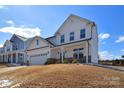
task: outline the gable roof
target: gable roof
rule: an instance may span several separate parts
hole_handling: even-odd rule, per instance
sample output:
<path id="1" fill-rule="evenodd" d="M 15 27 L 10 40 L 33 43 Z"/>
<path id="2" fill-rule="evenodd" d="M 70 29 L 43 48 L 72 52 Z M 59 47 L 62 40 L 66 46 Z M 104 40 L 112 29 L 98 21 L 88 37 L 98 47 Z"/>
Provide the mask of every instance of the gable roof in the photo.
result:
<path id="1" fill-rule="evenodd" d="M 28 38 L 15 34 L 14 33 L 10 40 L 16 36 L 18 38 L 24 42 L 28 39 Z"/>
<path id="2" fill-rule="evenodd" d="M 54 44 L 47 39 L 44 39 L 52 45 L 55 46 Z"/>
<path id="3" fill-rule="evenodd" d="M 15 35 L 23 41 L 26 41 L 27 39 L 27 38 L 19 35 Z"/>
<path id="4" fill-rule="evenodd" d="M 28 49 L 34 39 L 38 37 L 47 43 L 53 45 L 53 44 L 46 39 L 43 38 L 39 36 L 34 36 L 34 37 L 27 39 L 29 40 L 26 40 L 30 42 L 27 48 L 25 49 Z"/>
<path id="5" fill-rule="evenodd" d="M 49 39 L 54 38 L 56 36 L 52 36 L 44 39 L 47 40 L 51 45 L 56 46 L 56 45 L 52 43 Z"/>
<path id="6" fill-rule="evenodd" d="M 56 36 L 53 36 L 49 37 L 45 38 L 45 39 L 49 39 L 54 37 Z"/>
<path id="7" fill-rule="evenodd" d="M 34 37 L 30 38 L 29 38 L 24 42 L 28 43 L 26 42 L 31 42 Z"/>
<path id="8" fill-rule="evenodd" d="M 82 21 L 86 21 L 87 22 L 92 23 L 94 22 L 87 19 L 81 17 L 73 14 L 70 14 L 70 15 L 63 23 L 55 33 L 54 35 L 56 35 L 63 26 L 69 19 L 73 17 L 78 19 Z"/>
<path id="9" fill-rule="evenodd" d="M 10 40 L 6 40 L 3 46 L 3 48 L 6 44 L 7 43 L 11 43 L 11 41 Z"/>

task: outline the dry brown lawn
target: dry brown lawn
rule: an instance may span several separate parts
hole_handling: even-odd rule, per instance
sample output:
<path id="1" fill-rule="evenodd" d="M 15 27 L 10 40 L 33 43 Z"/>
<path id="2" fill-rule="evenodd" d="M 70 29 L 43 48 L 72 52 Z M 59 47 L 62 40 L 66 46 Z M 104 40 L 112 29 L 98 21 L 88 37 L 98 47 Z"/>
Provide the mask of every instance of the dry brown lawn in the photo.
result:
<path id="1" fill-rule="evenodd" d="M 110 69 L 93 66 L 84 65 L 80 64 L 79 65 L 75 64 L 54 64 L 56 65 L 38 66 L 32 66 L 20 68 L 15 70 L 9 71 L 2 73 L 0 73 L 0 80 L 8 80 L 9 84 L 0 87 L 21 87 L 25 88 L 30 87 L 37 88 L 41 87 L 44 88 L 48 87 L 53 88 L 74 88 L 91 87 L 112 87 L 124 87 L 124 72 L 112 70 Z"/>
<path id="2" fill-rule="evenodd" d="M 0 64 L 0 68 L 4 68 L 8 66 L 4 64 Z"/>

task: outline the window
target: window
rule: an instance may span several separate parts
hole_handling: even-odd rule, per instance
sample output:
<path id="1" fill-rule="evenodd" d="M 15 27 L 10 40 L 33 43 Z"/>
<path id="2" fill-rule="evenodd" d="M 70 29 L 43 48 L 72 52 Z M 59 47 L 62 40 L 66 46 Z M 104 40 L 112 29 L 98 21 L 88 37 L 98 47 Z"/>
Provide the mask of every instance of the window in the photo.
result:
<path id="1" fill-rule="evenodd" d="M 78 59 L 78 54 L 76 53 L 74 53 L 73 56 L 74 59 Z"/>
<path id="2" fill-rule="evenodd" d="M 85 29 L 81 29 L 80 32 L 80 39 L 85 38 Z"/>
<path id="3" fill-rule="evenodd" d="M 73 54 L 73 58 L 78 59 L 78 49 L 74 49 L 73 51 L 74 53 Z"/>
<path id="4" fill-rule="evenodd" d="M 83 59 L 83 53 L 79 53 L 79 59 Z"/>
<path id="5" fill-rule="evenodd" d="M 73 52 L 76 53 L 78 52 L 78 49 L 73 49 Z"/>
<path id="6" fill-rule="evenodd" d="M 39 45 L 39 40 L 37 40 L 37 45 Z"/>
<path id="7" fill-rule="evenodd" d="M 83 48 L 79 48 L 79 52 L 83 52 Z"/>
<path id="8" fill-rule="evenodd" d="M 83 52 L 83 48 L 78 48 L 80 49 L 73 49 L 73 58 L 78 59 L 83 59 L 83 55 L 84 57 Z"/>
<path id="9" fill-rule="evenodd" d="M 10 51 L 10 46 L 7 46 L 6 49 L 6 51 Z"/>
<path id="10" fill-rule="evenodd" d="M 79 48 L 79 59 L 83 59 L 83 48 Z"/>
<path id="11" fill-rule="evenodd" d="M 70 35 L 70 41 L 73 41 L 74 39 L 74 32 L 71 32 Z"/>
<path id="12" fill-rule="evenodd" d="M 65 38 L 64 35 L 61 35 L 61 43 L 64 43 L 65 39 L 63 38 Z"/>

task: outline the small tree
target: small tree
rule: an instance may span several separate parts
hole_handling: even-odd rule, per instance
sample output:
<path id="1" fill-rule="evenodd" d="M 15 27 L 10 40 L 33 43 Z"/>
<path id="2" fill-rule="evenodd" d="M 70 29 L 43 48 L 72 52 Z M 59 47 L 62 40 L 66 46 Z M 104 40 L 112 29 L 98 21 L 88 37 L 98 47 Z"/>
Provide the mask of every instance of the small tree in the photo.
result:
<path id="1" fill-rule="evenodd" d="M 120 56 L 123 58 L 121 61 L 121 65 L 123 65 L 124 66 L 124 55 Z"/>
<path id="2" fill-rule="evenodd" d="M 122 58 L 124 58 L 124 55 L 122 55 Z"/>

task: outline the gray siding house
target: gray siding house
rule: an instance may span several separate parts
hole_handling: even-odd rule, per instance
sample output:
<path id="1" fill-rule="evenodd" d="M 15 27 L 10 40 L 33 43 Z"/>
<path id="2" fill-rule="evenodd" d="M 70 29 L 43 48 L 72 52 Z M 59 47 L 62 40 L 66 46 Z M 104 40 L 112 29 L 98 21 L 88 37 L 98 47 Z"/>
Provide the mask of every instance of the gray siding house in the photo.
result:
<path id="1" fill-rule="evenodd" d="M 6 40 L 6 41 L 3 46 L 4 47 L 0 48 L 0 62 L 11 63 L 15 64 L 13 63 L 19 63 L 19 64 L 26 61 L 25 54 L 26 56 L 25 52 L 26 48 L 26 42 L 30 42 L 27 38 L 14 34 L 11 38 L 10 40 Z"/>

